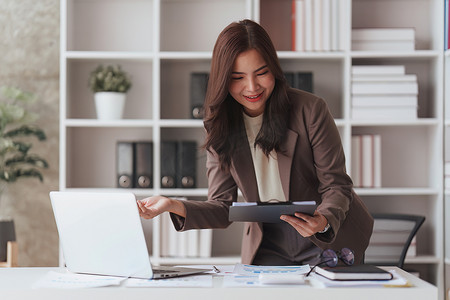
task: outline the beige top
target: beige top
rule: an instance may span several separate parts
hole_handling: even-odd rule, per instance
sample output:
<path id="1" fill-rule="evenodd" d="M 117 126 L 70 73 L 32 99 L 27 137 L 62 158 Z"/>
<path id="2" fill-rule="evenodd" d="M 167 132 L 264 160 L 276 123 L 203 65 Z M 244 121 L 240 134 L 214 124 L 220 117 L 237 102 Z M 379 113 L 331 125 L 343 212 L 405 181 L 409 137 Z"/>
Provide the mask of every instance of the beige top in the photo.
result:
<path id="1" fill-rule="evenodd" d="M 262 125 L 263 119 L 263 114 L 256 117 L 250 117 L 244 113 L 244 121 L 255 171 L 260 201 L 265 202 L 274 201 L 275 199 L 279 202 L 287 202 L 282 188 L 276 151 L 272 151 L 268 158 L 263 152 L 259 146 L 254 147 L 256 137 Z"/>

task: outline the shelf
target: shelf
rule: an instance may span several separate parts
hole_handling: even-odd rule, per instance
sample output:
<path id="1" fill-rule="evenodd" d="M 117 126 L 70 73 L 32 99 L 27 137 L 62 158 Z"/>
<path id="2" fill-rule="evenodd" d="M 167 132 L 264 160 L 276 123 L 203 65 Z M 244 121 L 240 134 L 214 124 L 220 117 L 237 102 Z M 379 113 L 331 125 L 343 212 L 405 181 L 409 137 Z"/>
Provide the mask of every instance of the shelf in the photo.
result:
<path id="1" fill-rule="evenodd" d="M 132 60 L 145 61 L 149 61 L 154 59 L 155 54 L 151 52 L 132 52 L 110 51 L 67 51 L 64 56 L 68 59 L 75 59 L 96 60 L 103 59 L 126 60 Z"/>
<path id="2" fill-rule="evenodd" d="M 66 188 L 65 191 L 80 192 L 115 192 L 113 193 L 122 192 L 130 192 L 138 196 L 151 196 L 156 194 L 170 196 L 183 196 L 206 197 L 209 191 L 205 188 L 189 189 L 162 189 L 158 190 L 152 189 L 135 189 L 113 188 Z"/>
<path id="3" fill-rule="evenodd" d="M 155 121 L 151 120 L 136 120 L 126 119 L 106 121 L 107 120 L 89 119 L 67 119 L 63 122 L 65 127 L 71 127 L 121 127 L 119 128 L 126 127 L 150 127 L 154 126 Z"/>
<path id="4" fill-rule="evenodd" d="M 202 128 L 204 127 L 203 122 L 202 120 L 192 119 L 179 120 L 177 119 L 163 119 L 159 121 L 159 125 L 162 127 L 174 127 L 193 128 Z"/>
<path id="5" fill-rule="evenodd" d="M 322 59 L 326 60 L 330 59 L 334 60 L 339 59 L 344 59 L 346 56 L 345 52 L 311 52 L 291 51 L 277 51 L 278 57 L 281 59 Z"/>
<path id="6" fill-rule="evenodd" d="M 437 58 L 441 55 L 441 51 L 429 50 L 416 50 L 414 51 L 386 51 L 388 52 L 380 51 L 352 51 L 349 55 L 353 58 L 393 58 L 402 60 L 403 59 L 432 59 Z"/>
<path id="7" fill-rule="evenodd" d="M 412 126 L 410 127 L 417 126 L 437 126 L 441 123 L 438 119 L 434 118 L 417 118 L 419 119 L 411 120 L 352 120 L 350 121 L 352 126 Z"/>
<path id="8" fill-rule="evenodd" d="M 63 122 L 65 127 L 133 127 L 152 127 L 158 124 L 162 128 L 175 128 L 179 127 L 186 128 L 203 128 L 203 120 L 189 119 L 182 120 L 180 119 L 164 119 L 156 121 L 143 119 L 139 120 L 125 119 L 108 121 L 95 119 L 67 119 Z"/>
<path id="9" fill-rule="evenodd" d="M 207 60 L 210 60 L 212 57 L 212 52 L 210 51 L 193 51 L 189 52 L 171 51 L 163 51 L 158 54 L 158 57 L 161 59 L 186 60 L 201 59 Z"/>
<path id="10" fill-rule="evenodd" d="M 431 196 L 440 194 L 440 190 L 437 188 L 355 188 L 356 193 L 361 196 L 390 196 L 397 195 L 401 196 L 416 195 L 431 195 Z"/>
<path id="11" fill-rule="evenodd" d="M 441 263 L 441 259 L 439 257 L 431 255 L 419 255 L 415 257 L 406 257 L 405 260 L 405 264 L 439 264 Z"/>

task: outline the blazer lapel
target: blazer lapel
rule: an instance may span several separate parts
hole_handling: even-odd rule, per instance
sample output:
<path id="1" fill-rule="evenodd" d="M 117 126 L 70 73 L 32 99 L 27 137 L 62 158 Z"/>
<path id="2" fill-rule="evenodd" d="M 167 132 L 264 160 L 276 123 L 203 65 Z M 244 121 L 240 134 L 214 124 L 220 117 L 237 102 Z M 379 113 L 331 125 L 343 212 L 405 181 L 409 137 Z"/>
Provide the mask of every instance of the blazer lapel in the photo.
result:
<path id="1" fill-rule="evenodd" d="M 294 153 L 298 137 L 298 134 L 292 130 L 288 129 L 286 136 L 283 142 L 280 146 L 280 150 L 277 154 L 279 171 L 281 180 L 282 187 L 286 198 L 286 200 L 290 201 L 289 195 L 290 177 L 293 158 Z"/>
<path id="2" fill-rule="evenodd" d="M 253 160 L 251 155 L 249 143 L 244 132 L 244 135 L 240 142 L 240 146 L 236 150 L 232 157 L 232 162 L 238 178 L 240 182 L 238 185 L 240 188 L 247 201 L 252 202 L 260 202 L 255 171 L 254 169 Z"/>

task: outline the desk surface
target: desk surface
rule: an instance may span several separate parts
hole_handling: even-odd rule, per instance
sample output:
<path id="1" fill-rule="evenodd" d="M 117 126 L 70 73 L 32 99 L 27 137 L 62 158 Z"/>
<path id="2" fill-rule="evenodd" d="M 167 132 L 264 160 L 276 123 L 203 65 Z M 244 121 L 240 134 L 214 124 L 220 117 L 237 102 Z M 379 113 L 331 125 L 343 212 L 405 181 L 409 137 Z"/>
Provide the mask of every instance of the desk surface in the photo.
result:
<path id="1" fill-rule="evenodd" d="M 285 299 L 302 297 L 304 299 L 324 300 L 333 299 L 353 300 L 360 299 L 374 300 L 429 299 L 438 299 L 438 288 L 400 269 L 396 269 L 399 274 L 409 280 L 415 286 L 408 288 L 341 288 L 315 288 L 308 285 L 300 285 L 296 286 L 286 285 L 263 287 L 240 288 L 222 287 L 222 276 L 214 276 L 213 281 L 213 288 L 129 288 L 121 286 L 83 289 L 32 289 L 31 285 L 50 271 L 60 271 L 65 269 L 59 268 L 0 268 L 0 294 L 2 299 L 83 299 L 121 299 L 190 299 L 194 300 L 207 299 L 219 300 L 224 299 L 275 299 L 280 296 Z"/>

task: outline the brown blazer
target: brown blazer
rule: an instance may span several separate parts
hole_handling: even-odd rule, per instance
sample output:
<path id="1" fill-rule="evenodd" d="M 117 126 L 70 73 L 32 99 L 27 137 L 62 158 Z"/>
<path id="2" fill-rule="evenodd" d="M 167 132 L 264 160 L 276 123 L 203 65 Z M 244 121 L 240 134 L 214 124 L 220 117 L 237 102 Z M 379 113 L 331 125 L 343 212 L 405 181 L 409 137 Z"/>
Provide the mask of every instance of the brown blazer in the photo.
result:
<path id="1" fill-rule="evenodd" d="M 291 201 L 314 200 L 319 204 L 317 210 L 326 217 L 333 230 L 331 234 L 317 234 L 309 238 L 320 248 L 339 250 L 345 246 L 355 251 L 355 263 L 362 262 L 373 228 L 373 219 L 361 199 L 354 193 L 351 178 L 346 174 L 344 154 L 338 130 L 324 100 L 304 91 L 289 89 L 288 94 L 292 104 L 289 127 L 280 150 L 277 154 L 281 181 L 286 198 Z M 241 191 L 246 202 L 259 201 L 258 188 L 248 141 L 245 136 L 232 157 L 230 172 L 220 171 L 217 155 L 207 153 L 207 171 L 209 186 L 207 201 L 185 201 L 187 214 L 185 219 L 172 214 L 172 219 L 177 230 L 185 230 L 197 228 L 224 228 L 230 225 L 228 218 L 228 209 L 232 202 L 237 200 L 237 188 Z M 251 264 L 262 239 L 262 223 L 245 223 L 242 247 L 242 263 Z"/>

